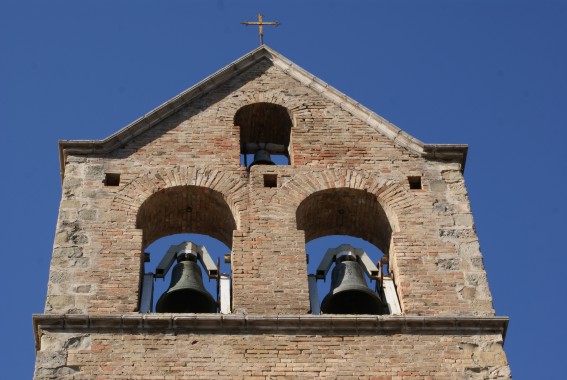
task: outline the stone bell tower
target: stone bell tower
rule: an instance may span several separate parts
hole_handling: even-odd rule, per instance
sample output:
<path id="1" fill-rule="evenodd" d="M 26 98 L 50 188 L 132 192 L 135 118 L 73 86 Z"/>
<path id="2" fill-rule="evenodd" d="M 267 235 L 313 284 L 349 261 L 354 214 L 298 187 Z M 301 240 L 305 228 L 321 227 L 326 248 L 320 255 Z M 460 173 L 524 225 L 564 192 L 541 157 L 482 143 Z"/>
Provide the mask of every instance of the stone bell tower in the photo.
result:
<path id="1" fill-rule="evenodd" d="M 54 243 L 45 312 L 33 318 L 37 353 L 35 379 L 115 379 L 205 379 L 346 378 L 369 379 L 436 378 L 510 378 L 510 373 L 503 347 L 508 318 L 495 316 L 463 177 L 467 147 L 463 145 L 431 145 L 420 142 L 263 44 L 103 141 L 60 141 L 62 196 Z M 181 301 L 191 304 L 191 297 L 172 297 L 155 311 L 151 301 L 161 296 L 152 292 L 153 279 L 172 267 L 185 279 L 191 266 L 219 282 L 219 297 L 213 294 L 207 310 L 176 308 Z M 205 234 L 224 243 L 230 250 L 230 276 L 221 276 L 205 248 L 188 242 L 165 252 L 158 271 L 148 273 L 144 252 L 153 241 L 177 233 Z M 377 306 L 369 308 L 356 291 L 336 306 L 321 305 L 314 283 L 338 268 L 347 268 L 337 277 L 367 276 L 377 287 L 358 285 Z M 328 235 L 348 235 L 361 238 L 379 248 L 385 256 L 377 263 L 358 247 L 338 246 L 328 250 L 315 274 L 307 270 L 306 243 Z M 358 309 L 344 306 L 359 298 Z M 171 287 L 170 292 L 194 286 Z"/>

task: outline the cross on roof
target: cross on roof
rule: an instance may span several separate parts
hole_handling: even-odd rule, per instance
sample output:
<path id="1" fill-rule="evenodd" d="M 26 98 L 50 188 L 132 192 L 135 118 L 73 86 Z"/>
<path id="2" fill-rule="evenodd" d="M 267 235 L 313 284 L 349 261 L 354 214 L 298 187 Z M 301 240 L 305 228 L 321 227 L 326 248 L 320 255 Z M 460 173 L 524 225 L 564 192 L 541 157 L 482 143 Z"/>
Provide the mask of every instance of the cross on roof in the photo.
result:
<path id="1" fill-rule="evenodd" d="M 263 22 L 262 17 L 264 16 L 263 15 L 259 13 L 258 16 L 258 21 L 250 22 L 246 21 L 241 23 L 246 26 L 251 25 L 258 25 L 259 29 L 260 45 L 263 45 L 263 27 L 264 25 L 273 26 L 278 26 L 281 24 L 278 22 Z"/>

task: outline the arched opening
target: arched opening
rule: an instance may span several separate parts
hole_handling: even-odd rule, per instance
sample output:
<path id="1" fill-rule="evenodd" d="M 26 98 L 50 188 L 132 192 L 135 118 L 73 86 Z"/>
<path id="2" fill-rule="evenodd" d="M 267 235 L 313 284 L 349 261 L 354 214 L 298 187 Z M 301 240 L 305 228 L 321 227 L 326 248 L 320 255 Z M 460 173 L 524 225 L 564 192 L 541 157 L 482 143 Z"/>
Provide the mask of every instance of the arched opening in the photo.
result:
<path id="1" fill-rule="evenodd" d="M 240 127 L 241 165 L 249 167 L 255 163 L 263 164 L 290 165 L 290 154 L 289 149 L 292 121 L 289 111 L 284 107 L 276 104 L 264 102 L 259 102 L 248 105 L 241 108 L 237 111 L 234 117 L 234 124 Z"/>
<path id="2" fill-rule="evenodd" d="M 355 248 L 362 249 L 373 263 L 379 263 L 384 256 L 383 252 L 374 245 L 363 239 L 346 235 L 329 235 L 310 240 L 306 245 L 306 252 L 308 256 L 308 274 L 316 274 L 327 251 L 345 244 L 349 245 Z M 332 289 L 332 272 L 329 270 L 322 282 L 317 280 L 317 293 L 319 305 Z M 376 290 L 377 282 L 369 277 L 365 275 L 363 279 L 369 290 Z M 387 272 L 387 264 L 385 264 L 384 271 Z"/>
<path id="3" fill-rule="evenodd" d="M 237 227 L 231 211 L 222 194 L 208 188 L 195 186 L 178 186 L 159 191 L 147 199 L 140 208 L 137 215 L 137 227 L 143 231 L 143 247 L 146 259 L 143 265 L 143 277 L 140 304 L 140 311 L 147 312 L 155 310 L 156 301 L 169 287 L 172 274 L 185 261 L 194 262 L 190 275 L 191 283 L 201 273 L 204 288 L 200 290 L 204 296 L 204 289 L 215 299 L 210 301 L 210 306 L 217 302 L 218 286 L 221 278 L 229 280 L 230 272 L 222 273 L 231 270 L 229 266 L 221 267 L 222 257 L 232 250 L 232 233 Z M 169 255 L 170 248 L 185 242 L 192 242 L 199 250 L 181 249 Z M 163 312 L 190 312 L 191 308 L 175 307 L 173 305 Z M 194 293 L 196 288 L 185 288 L 181 290 L 186 293 L 190 291 Z M 176 260 L 173 271 L 169 270 Z M 183 272 L 183 276 L 189 276 L 188 272 Z M 212 277 L 217 281 L 208 282 Z M 159 279 L 165 277 L 165 282 Z M 172 258 L 168 263 L 167 257 Z M 156 287 L 154 291 L 154 279 Z"/>
<path id="4" fill-rule="evenodd" d="M 314 296 L 325 312 L 325 298 L 338 289 L 336 280 L 331 280 L 332 274 L 346 258 L 339 251 L 339 247 L 344 244 L 351 245 L 353 255 L 349 259 L 357 262 L 360 269 L 357 274 L 367 273 L 356 278 L 358 287 L 365 283 L 369 290 L 363 289 L 366 294 L 376 293 L 380 302 L 375 302 L 375 307 L 367 308 L 361 303 L 343 311 L 335 311 L 331 313 L 360 314 L 382 314 L 393 313 L 389 303 L 394 299 L 387 300 L 383 289 L 385 282 L 390 286 L 394 286 L 388 277 L 388 254 L 392 229 L 384 210 L 374 195 L 362 190 L 340 188 L 320 191 L 309 196 L 299 206 L 296 213 L 297 227 L 305 232 L 306 251 L 309 256 L 308 272 L 310 276 L 310 295 L 312 299 L 312 311 L 316 305 L 313 301 Z M 325 281 L 317 281 L 317 293 L 313 292 L 313 284 L 316 279 Z M 348 280 L 355 280 L 353 276 Z"/>
<path id="5" fill-rule="evenodd" d="M 392 228 L 384 210 L 378 201 L 375 195 L 362 190 L 346 188 L 337 188 L 317 192 L 307 197 L 299 206 L 296 213 L 297 228 L 304 231 L 306 242 L 326 235 L 348 235 L 363 239 L 378 247 L 384 254 L 388 256 Z"/>
<path id="6" fill-rule="evenodd" d="M 143 229 L 143 249 L 156 240 L 165 236 L 181 233 L 193 233 L 209 235 L 219 240 L 229 247 L 232 247 L 232 233 L 236 228 L 235 220 L 229 207 L 221 193 L 204 187 L 194 186 L 179 186 L 171 188 L 164 189 L 150 196 L 141 206 L 138 212 L 136 222 L 137 229 Z"/>
<path id="7" fill-rule="evenodd" d="M 153 242 L 145 249 L 145 253 L 150 255 L 151 261 L 145 264 L 145 272 L 153 273 L 157 273 L 157 267 L 164 255 L 170 247 L 185 242 L 192 242 L 200 246 L 204 246 L 207 250 L 213 260 L 218 266 L 219 273 L 230 274 L 230 265 L 223 265 L 224 254 L 230 254 L 230 248 L 219 240 L 208 235 L 198 234 L 184 234 L 176 234 L 163 237 Z M 171 270 L 162 278 L 156 279 L 154 283 L 154 296 L 152 302 L 152 310 L 156 310 L 156 305 L 159 297 L 167 291 L 171 284 L 172 271 Z M 203 286 L 214 298 L 218 298 L 219 286 L 219 282 L 210 278 L 202 271 Z"/>

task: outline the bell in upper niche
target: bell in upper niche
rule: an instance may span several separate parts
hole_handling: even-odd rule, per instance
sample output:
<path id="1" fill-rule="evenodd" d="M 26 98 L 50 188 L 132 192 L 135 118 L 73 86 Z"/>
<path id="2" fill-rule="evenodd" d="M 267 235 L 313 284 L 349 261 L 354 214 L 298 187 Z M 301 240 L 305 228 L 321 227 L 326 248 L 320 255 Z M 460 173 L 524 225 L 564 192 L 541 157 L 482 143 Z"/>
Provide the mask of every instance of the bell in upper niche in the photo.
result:
<path id="1" fill-rule="evenodd" d="M 250 166 L 251 167 L 255 165 L 275 165 L 275 163 L 271 160 L 271 156 L 269 152 L 267 150 L 261 149 L 256 152 L 254 156 L 254 160 Z"/>
<path id="2" fill-rule="evenodd" d="M 337 258 L 335 267 L 332 272 L 331 283 L 331 290 L 323 300 L 321 304 L 321 312 L 329 314 L 382 314 L 386 313 L 385 306 L 377 293 L 371 290 L 367 285 L 364 276 L 364 272 L 362 267 L 357 260 L 355 255 L 349 254 Z"/>
<path id="3" fill-rule="evenodd" d="M 156 312 L 161 313 L 215 313 L 217 309 L 217 302 L 205 288 L 203 284 L 201 269 L 196 261 L 196 257 L 189 255 L 178 255 L 177 260 L 178 262 L 173 269 L 170 286 L 167 291 L 163 293 L 156 305 Z"/>

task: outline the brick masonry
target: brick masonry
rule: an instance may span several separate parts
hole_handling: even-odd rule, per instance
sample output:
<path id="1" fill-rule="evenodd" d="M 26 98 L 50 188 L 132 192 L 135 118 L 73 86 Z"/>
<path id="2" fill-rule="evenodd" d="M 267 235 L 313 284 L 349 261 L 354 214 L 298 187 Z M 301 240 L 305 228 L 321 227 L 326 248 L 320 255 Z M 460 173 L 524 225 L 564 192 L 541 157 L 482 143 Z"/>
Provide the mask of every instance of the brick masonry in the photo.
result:
<path id="1" fill-rule="evenodd" d="M 358 105 L 317 84 L 306 85 L 305 73 L 268 48 L 261 48 L 237 62 L 247 65 L 228 78 L 225 70 L 192 92 L 192 97 L 161 118 L 158 110 L 140 122 L 153 122 L 136 134 L 130 128 L 112 138 L 120 142 L 104 152 L 63 152 L 63 190 L 53 252 L 45 311 L 45 315 L 137 316 L 143 249 L 155 240 L 174 233 L 204 233 L 223 241 L 232 251 L 233 314 L 271 319 L 283 315 L 307 315 L 310 310 L 304 244 L 313 238 L 338 233 L 363 237 L 388 255 L 404 316 L 431 318 L 494 318 L 494 311 L 462 173 L 464 157 L 441 159 L 424 154 L 416 141 L 400 132 L 390 137 L 382 119 L 361 117 Z M 103 329 L 74 329 L 72 325 L 49 327 L 36 324 L 38 345 L 35 379 L 62 378 L 162 379 L 201 378 L 363 378 L 373 379 L 432 378 L 508 378 L 510 374 L 502 346 L 504 331 L 473 334 L 469 331 L 431 334 L 409 333 L 306 333 L 274 330 L 227 332 L 221 327 L 207 331 L 143 331 L 133 327 L 110 332 Z M 240 165 L 240 131 L 234 117 L 241 108 L 254 103 L 268 103 L 286 107 L 292 121 L 289 166 L 255 166 L 249 171 Z M 107 173 L 120 174 L 119 186 L 105 186 Z M 410 190 L 408 177 L 421 177 L 422 189 Z M 264 187 L 265 174 L 277 175 L 277 187 Z"/>
<path id="2" fill-rule="evenodd" d="M 44 335 L 45 344 L 54 347 L 62 344 L 66 346 L 67 355 L 58 361 L 48 356 L 45 367 L 37 373 L 41 377 L 42 372 L 49 376 L 53 373 L 81 378 L 136 379 L 180 379 L 184 378 L 209 379 L 283 379 L 294 378 L 317 379 L 361 379 L 452 378 L 459 379 L 469 377 L 506 377 L 506 359 L 497 335 L 471 336 L 442 336 L 401 334 L 375 335 L 333 335 L 285 334 L 267 331 L 262 334 L 197 334 L 189 332 L 181 335 L 164 333 L 144 334 L 120 334 L 110 333 L 76 335 L 65 341 L 59 341 L 66 335 L 57 332 Z"/>

